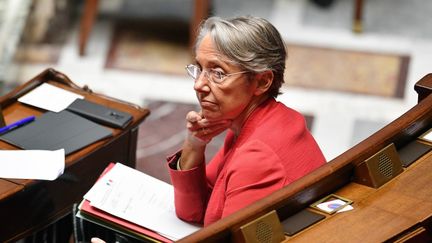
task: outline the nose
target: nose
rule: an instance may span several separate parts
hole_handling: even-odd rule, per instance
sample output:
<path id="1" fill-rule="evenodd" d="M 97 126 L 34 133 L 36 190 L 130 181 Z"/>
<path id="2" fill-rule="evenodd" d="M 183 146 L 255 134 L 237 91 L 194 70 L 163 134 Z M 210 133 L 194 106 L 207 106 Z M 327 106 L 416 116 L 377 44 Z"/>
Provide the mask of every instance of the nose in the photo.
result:
<path id="1" fill-rule="evenodd" d="M 195 81 L 194 86 L 194 90 L 196 90 L 198 92 L 209 92 L 210 90 L 210 88 L 208 84 L 209 81 L 207 76 L 206 73 L 207 72 L 201 72 L 200 74 Z"/>

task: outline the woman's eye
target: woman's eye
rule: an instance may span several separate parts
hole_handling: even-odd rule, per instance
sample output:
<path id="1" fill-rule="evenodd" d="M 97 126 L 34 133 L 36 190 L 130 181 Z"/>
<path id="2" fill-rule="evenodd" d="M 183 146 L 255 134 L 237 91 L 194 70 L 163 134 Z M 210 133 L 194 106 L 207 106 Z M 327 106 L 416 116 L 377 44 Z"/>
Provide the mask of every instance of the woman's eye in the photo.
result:
<path id="1" fill-rule="evenodd" d="M 215 70 L 212 70 L 213 74 L 216 78 L 221 79 L 223 78 L 225 74 L 223 72 Z"/>

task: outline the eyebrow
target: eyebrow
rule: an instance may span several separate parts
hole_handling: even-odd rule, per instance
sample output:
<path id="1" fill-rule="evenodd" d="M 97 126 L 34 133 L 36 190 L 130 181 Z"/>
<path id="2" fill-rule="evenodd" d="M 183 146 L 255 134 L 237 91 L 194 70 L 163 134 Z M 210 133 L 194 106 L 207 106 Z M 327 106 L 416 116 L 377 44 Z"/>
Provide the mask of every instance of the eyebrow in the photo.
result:
<path id="1" fill-rule="evenodd" d="M 207 65 L 210 66 L 218 66 L 224 69 L 227 69 L 232 68 L 230 64 L 220 58 L 216 57 L 217 58 L 212 58 L 214 59 L 207 60 Z M 200 62 L 195 58 L 195 63 L 199 64 L 201 66 Z"/>

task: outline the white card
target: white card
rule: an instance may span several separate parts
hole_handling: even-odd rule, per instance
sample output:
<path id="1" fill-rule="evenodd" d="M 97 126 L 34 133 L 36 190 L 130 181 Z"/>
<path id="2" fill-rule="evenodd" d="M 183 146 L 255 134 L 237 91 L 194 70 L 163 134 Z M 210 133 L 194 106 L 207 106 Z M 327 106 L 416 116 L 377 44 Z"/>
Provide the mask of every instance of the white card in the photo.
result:
<path id="1" fill-rule="evenodd" d="M 83 96 L 54 86 L 47 83 L 43 83 L 43 84 L 39 86 L 23 96 L 18 99 L 18 101 L 23 103 L 47 110 L 55 112 L 60 112 L 66 108 L 74 101 L 78 98 L 83 100 Z"/>
<path id="2" fill-rule="evenodd" d="M 339 208 L 344 205 L 347 205 L 347 202 L 344 201 L 339 199 L 334 199 L 336 200 L 333 200 L 321 203 L 316 206 L 326 212 L 330 213 L 334 211 L 335 209 Z"/>

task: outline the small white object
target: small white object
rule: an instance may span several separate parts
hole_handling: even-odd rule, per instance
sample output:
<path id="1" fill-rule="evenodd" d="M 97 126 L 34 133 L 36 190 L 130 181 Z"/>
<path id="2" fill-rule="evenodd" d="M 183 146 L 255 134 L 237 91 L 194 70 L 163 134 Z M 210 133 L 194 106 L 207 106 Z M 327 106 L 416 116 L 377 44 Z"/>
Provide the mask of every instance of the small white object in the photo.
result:
<path id="1" fill-rule="evenodd" d="M 318 204 L 317 207 L 326 212 L 330 213 L 334 211 L 338 208 L 340 208 L 340 210 L 344 209 L 340 207 L 342 207 L 344 204 L 346 208 L 347 204 L 348 206 L 347 202 L 344 201 L 339 199 L 335 199 L 335 200 L 328 201 Z"/>
<path id="2" fill-rule="evenodd" d="M 65 152 L 63 148 L 55 151 L 39 150 L 0 150 L 0 178 L 26 179 L 54 180 L 64 172 L 65 164 Z"/>
<path id="3" fill-rule="evenodd" d="M 83 96 L 46 83 L 44 83 L 23 96 L 18 99 L 18 101 L 23 103 L 47 110 L 55 112 L 59 112 L 63 110 L 68 107 L 71 103 L 77 99 L 83 99 Z"/>
<path id="4" fill-rule="evenodd" d="M 432 142 L 432 130 L 429 131 L 425 134 L 424 134 L 422 138 L 425 140 L 430 141 L 428 142 Z"/>

